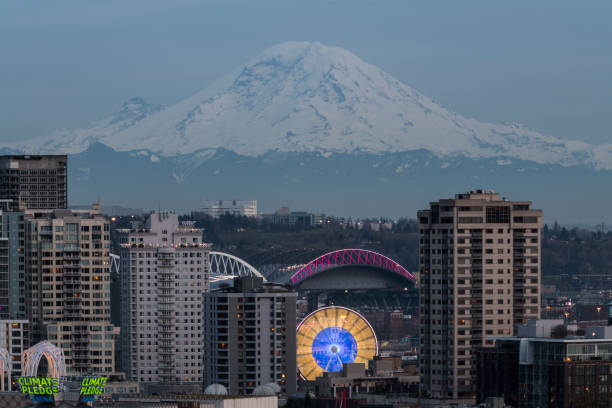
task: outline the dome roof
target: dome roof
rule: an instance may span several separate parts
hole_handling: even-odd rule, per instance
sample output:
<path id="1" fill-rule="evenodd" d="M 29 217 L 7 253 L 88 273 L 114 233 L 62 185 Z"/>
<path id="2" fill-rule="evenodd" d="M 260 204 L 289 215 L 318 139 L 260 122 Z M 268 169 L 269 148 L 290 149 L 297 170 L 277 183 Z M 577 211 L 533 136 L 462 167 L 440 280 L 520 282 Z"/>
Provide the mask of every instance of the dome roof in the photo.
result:
<path id="1" fill-rule="evenodd" d="M 267 385 L 263 385 L 257 387 L 253 390 L 252 395 L 259 396 L 275 396 L 276 394 L 275 390 L 269 386 Z"/>
<path id="2" fill-rule="evenodd" d="M 265 386 L 270 388 L 277 394 L 281 393 L 282 389 L 281 388 L 277 383 L 272 382 L 265 385 Z"/>
<path id="3" fill-rule="evenodd" d="M 204 389 L 204 394 L 209 395 L 228 395 L 228 393 L 226 387 L 221 384 L 212 384 L 208 386 L 207 386 L 205 390 Z"/>

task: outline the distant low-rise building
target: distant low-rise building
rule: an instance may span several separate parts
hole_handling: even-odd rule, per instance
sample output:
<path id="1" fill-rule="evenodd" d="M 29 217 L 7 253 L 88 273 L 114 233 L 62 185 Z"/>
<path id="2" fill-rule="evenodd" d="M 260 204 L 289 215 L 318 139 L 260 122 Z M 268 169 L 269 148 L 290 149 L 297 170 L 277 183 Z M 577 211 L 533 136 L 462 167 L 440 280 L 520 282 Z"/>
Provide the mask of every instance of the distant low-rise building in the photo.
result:
<path id="1" fill-rule="evenodd" d="M 214 218 L 218 218 L 227 214 L 235 216 L 257 217 L 258 203 L 256 199 L 252 200 L 205 200 L 203 208 L 197 213 L 204 213 Z"/>
<path id="2" fill-rule="evenodd" d="M 292 211 L 287 207 L 282 207 L 272 214 L 265 214 L 262 216 L 263 220 L 272 224 L 277 225 L 291 226 L 310 227 L 319 226 L 323 225 L 322 217 L 318 215 L 302 211 Z"/>

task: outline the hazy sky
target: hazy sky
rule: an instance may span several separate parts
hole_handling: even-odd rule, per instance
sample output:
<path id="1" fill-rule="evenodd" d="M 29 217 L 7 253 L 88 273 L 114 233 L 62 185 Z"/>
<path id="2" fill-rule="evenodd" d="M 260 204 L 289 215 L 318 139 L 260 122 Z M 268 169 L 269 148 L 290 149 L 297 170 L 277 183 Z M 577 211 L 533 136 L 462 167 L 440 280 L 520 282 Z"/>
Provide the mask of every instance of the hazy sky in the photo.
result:
<path id="1" fill-rule="evenodd" d="M 0 141 L 23 139 L 48 133 L 56 128 L 83 126 L 114 111 L 128 98 L 140 95 L 152 103 L 171 104 L 203 88 L 224 73 L 251 58 L 270 45 L 291 40 L 306 40 L 344 47 L 457 112 L 481 120 L 496 122 L 521 122 L 541 132 L 568 139 L 579 139 L 594 143 L 612 142 L 610 123 L 612 86 L 612 1 L 447 1 L 269 0 L 167 1 L 152 0 L 40 1 L 0 2 Z"/>

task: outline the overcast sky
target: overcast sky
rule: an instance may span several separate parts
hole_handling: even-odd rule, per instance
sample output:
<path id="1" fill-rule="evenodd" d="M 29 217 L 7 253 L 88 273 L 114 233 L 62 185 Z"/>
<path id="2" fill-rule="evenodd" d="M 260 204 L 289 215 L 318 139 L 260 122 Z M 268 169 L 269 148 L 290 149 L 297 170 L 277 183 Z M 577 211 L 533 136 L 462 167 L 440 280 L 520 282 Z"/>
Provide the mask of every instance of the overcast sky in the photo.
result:
<path id="1" fill-rule="evenodd" d="M 117 110 L 130 97 L 141 96 L 151 103 L 171 104 L 198 91 L 223 74 L 275 43 L 293 40 L 317 41 L 346 48 L 458 113 L 490 122 L 520 122 L 545 134 L 595 143 L 612 142 L 610 123 L 612 87 L 612 1 L 446 1 L 270 0 L 166 1 L 153 0 L 39 1 L 0 2 L 0 142 L 43 135 L 57 128 L 84 126 Z"/>

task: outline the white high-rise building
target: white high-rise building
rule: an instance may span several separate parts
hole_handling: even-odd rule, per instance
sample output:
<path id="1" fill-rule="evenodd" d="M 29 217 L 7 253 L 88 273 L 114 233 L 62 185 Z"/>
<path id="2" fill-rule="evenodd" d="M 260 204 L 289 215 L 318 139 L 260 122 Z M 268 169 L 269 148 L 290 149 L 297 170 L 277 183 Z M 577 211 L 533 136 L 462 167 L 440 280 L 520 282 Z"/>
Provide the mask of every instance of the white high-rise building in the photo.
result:
<path id="1" fill-rule="evenodd" d="M 257 217 L 257 200 L 253 199 L 254 200 L 205 200 L 204 205 L 201 211 L 209 215 L 214 218 L 217 218 L 226 214 L 237 216 Z"/>
<path id="2" fill-rule="evenodd" d="M 121 321 L 122 369 L 129 379 L 143 383 L 158 384 L 184 390 L 190 389 L 199 391 L 203 381 L 203 338 L 202 293 L 209 291 L 209 247 L 202 242 L 202 231 L 193 227 L 192 223 L 179 224 L 177 214 L 165 212 L 153 212 L 149 216 L 143 229 L 121 230 Z"/>

